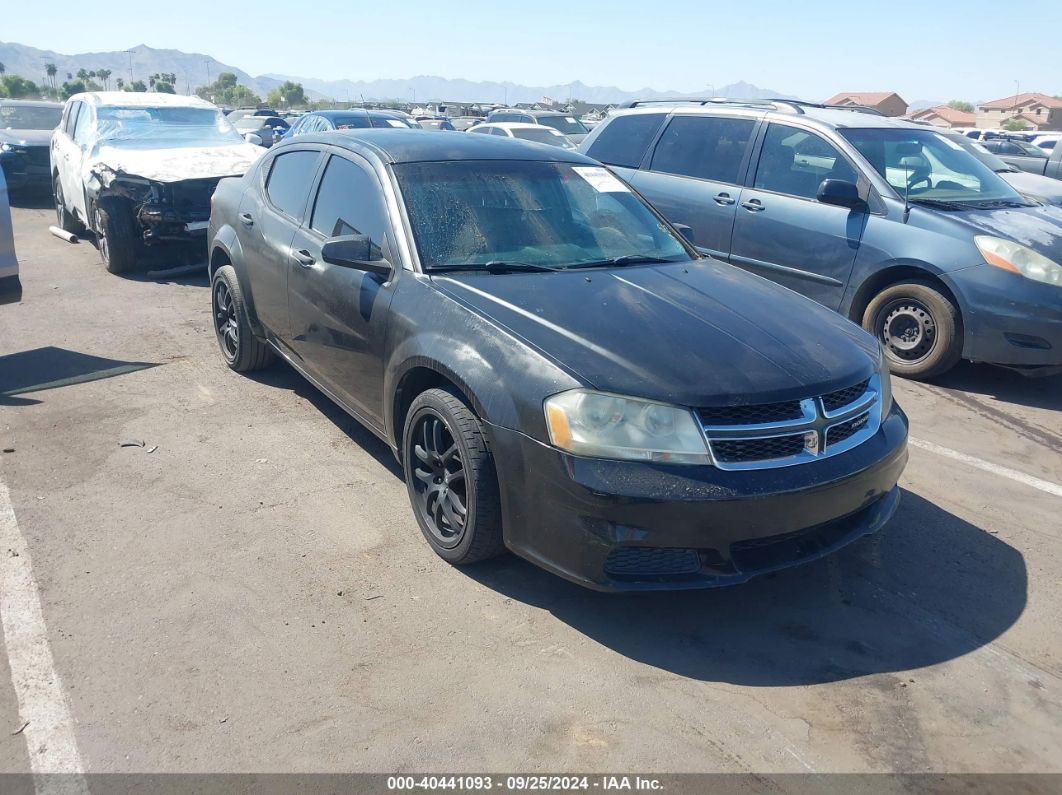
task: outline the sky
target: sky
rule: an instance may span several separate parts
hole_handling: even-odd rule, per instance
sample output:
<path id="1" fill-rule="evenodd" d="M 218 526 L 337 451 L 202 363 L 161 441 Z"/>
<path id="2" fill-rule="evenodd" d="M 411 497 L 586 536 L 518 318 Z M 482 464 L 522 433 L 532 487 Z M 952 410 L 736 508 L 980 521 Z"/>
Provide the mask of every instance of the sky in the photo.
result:
<path id="1" fill-rule="evenodd" d="M 1062 1 L 980 0 L 847 0 L 670 0 L 664 3 L 630 0 L 392 0 L 369 3 L 347 0 L 225 2 L 182 0 L 179 5 L 109 0 L 103 5 L 51 0 L 45 13 L 34 3 L 7 3 L 0 26 L 0 39 L 69 54 L 127 49 L 138 44 L 207 54 L 254 75 L 273 73 L 329 79 L 403 78 L 426 75 L 542 86 L 581 81 L 585 84 L 695 92 L 742 80 L 810 100 L 822 100 L 839 91 L 895 90 L 908 100 L 983 100 L 1013 95 L 1017 89 L 1062 96 L 1062 58 L 1049 31 L 1062 31 Z"/>

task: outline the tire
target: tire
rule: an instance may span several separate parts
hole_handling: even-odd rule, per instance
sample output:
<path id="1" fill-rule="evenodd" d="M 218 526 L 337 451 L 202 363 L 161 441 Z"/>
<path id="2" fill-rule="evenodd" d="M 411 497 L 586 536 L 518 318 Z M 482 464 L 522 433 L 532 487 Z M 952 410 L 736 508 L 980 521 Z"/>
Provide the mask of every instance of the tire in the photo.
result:
<path id="1" fill-rule="evenodd" d="M 101 199 L 95 204 L 93 221 L 97 238 L 97 243 L 101 258 L 109 273 L 118 274 L 129 272 L 136 267 L 140 243 L 129 206 L 124 202 L 112 199 Z"/>
<path id="2" fill-rule="evenodd" d="M 67 209 L 59 177 L 56 175 L 53 181 L 53 196 L 55 204 L 57 220 L 57 224 L 63 231 L 75 234 L 79 234 L 83 231 L 83 227 Z"/>
<path id="3" fill-rule="evenodd" d="M 453 565 L 467 565 L 497 556 L 505 552 L 502 531 L 499 489 L 495 465 L 484 438 L 480 422 L 467 405 L 447 389 L 433 388 L 415 397 L 407 413 L 403 436 L 404 453 L 403 460 L 408 493 L 418 523 L 425 538 L 436 554 Z"/>
<path id="4" fill-rule="evenodd" d="M 226 363 L 232 370 L 242 373 L 263 369 L 274 362 L 275 354 L 268 344 L 254 335 L 250 327 L 246 305 L 235 270 L 230 264 L 217 269 L 211 280 L 211 298 L 213 323 L 220 350 Z"/>
<path id="5" fill-rule="evenodd" d="M 892 373 L 912 379 L 928 379 L 948 371 L 960 360 L 963 344 L 963 332 L 960 312 L 957 306 L 934 285 L 920 280 L 889 285 L 874 297 L 865 310 L 862 321 L 863 328 L 874 335 L 883 346 Z"/>

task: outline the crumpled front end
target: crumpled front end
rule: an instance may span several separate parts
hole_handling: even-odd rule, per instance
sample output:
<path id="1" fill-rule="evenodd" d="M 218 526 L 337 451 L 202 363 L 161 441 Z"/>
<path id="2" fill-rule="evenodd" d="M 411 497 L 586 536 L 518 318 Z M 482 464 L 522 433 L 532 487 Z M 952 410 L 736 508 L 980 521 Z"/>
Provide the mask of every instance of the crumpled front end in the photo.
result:
<path id="1" fill-rule="evenodd" d="M 205 238 L 210 212 L 210 199 L 221 177 L 196 178 L 171 182 L 159 182 L 113 170 L 103 165 L 97 165 L 92 170 L 89 188 L 95 195 L 95 200 L 114 198 L 128 203 L 131 214 L 138 226 L 144 243 L 168 241 L 195 241 Z"/>

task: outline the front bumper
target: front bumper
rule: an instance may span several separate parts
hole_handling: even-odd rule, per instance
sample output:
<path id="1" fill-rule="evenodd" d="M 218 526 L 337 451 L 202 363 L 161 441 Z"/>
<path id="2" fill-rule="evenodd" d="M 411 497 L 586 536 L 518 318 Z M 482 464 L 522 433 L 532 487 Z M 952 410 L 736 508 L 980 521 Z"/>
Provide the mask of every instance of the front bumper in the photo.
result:
<path id="1" fill-rule="evenodd" d="M 1037 282 L 988 265 L 980 265 L 947 274 L 947 283 L 958 298 L 961 306 L 964 334 L 963 359 L 1019 367 L 1052 367 L 1062 365 L 1062 288 Z"/>
<path id="2" fill-rule="evenodd" d="M 582 458 L 566 454 L 514 431 L 490 425 L 491 444 L 500 480 L 506 544 L 512 551 L 569 580 L 599 590 L 651 590 L 714 587 L 744 582 L 754 576 L 816 559 L 884 526 L 899 502 L 897 482 L 907 460 L 907 419 L 896 407 L 871 439 L 846 453 L 806 464 L 777 469 L 730 472 L 707 466 L 675 466 Z"/>
<path id="3" fill-rule="evenodd" d="M 47 188 L 51 187 L 50 171 L 48 161 L 48 151 L 46 147 L 37 148 L 33 147 L 23 151 L 11 152 L 0 152 L 0 167 L 3 171 L 9 189 L 15 191 L 28 189 Z"/>

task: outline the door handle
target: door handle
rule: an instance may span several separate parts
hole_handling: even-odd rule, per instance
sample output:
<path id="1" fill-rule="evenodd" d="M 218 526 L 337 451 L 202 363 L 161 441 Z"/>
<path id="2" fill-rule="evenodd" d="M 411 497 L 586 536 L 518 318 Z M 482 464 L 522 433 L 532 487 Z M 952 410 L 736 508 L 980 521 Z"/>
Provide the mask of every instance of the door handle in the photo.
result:
<path id="1" fill-rule="evenodd" d="M 315 262 L 314 258 L 308 251 L 304 250 L 292 251 L 292 255 L 301 266 L 308 268 L 312 266 Z"/>
<path id="2" fill-rule="evenodd" d="M 253 218 L 250 213 L 240 213 L 239 216 L 240 221 L 246 226 L 250 227 L 253 226 L 254 222 Z"/>
<path id="3" fill-rule="evenodd" d="M 714 197 L 714 201 L 718 204 L 722 206 L 726 206 L 733 205 L 736 201 L 727 193 L 723 192 Z"/>
<path id="4" fill-rule="evenodd" d="M 745 209 L 751 212 L 762 212 L 765 208 L 759 199 L 752 199 L 741 203 L 741 206 Z"/>

